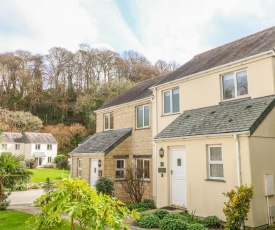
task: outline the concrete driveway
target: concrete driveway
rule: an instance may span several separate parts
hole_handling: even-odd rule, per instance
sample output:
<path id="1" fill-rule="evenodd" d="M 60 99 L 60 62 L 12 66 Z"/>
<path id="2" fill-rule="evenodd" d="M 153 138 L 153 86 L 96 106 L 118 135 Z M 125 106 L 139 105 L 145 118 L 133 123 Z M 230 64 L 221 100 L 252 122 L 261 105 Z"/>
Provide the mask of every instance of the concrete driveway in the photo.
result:
<path id="1" fill-rule="evenodd" d="M 9 195 L 9 200 L 10 200 L 12 205 L 15 204 L 24 204 L 28 203 L 30 204 L 38 198 L 44 193 L 44 190 L 42 189 L 31 189 L 33 190 L 23 191 L 16 191 L 12 192 L 10 196 Z"/>

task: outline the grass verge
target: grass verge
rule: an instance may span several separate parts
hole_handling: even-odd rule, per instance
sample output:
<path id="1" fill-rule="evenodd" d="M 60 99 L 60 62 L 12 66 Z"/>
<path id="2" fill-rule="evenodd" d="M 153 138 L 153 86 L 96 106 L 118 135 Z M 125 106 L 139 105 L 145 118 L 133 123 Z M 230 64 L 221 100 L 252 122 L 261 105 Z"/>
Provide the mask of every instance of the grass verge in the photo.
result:
<path id="1" fill-rule="evenodd" d="M 50 180 L 54 182 L 55 181 L 59 181 L 63 179 L 64 178 L 68 178 L 70 175 L 70 170 L 54 169 L 49 168 L 51 169 L 45 168 L 47 169 L 42 168 L 44 169 L 29 169 L 29 171 L 33 172 L 33 174 L 30 182 L 33 183 L 45 182 L 46 180 L 46 178 L 50 178 Z"/>

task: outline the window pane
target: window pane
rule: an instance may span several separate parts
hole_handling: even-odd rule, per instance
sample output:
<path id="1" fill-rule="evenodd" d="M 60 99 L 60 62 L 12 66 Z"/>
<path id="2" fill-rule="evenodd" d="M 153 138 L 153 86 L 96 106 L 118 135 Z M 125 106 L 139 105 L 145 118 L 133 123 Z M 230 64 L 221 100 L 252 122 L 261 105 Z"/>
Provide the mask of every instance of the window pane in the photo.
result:
<path id="1" fill-rule="evenodd" d="M 144 106 L 144 126 L 149 126 L 149 106 Z"/>
<path id="2" fill-rule="evenodd" d="M 170 100 L 170 91 L 166 91 L 165 93 L 164 91 L 164 113 L 169 113 L 171 112 L 170 107 L 171 109 Z"/>
<path id="3" fill-rule="evenodd" d="M 221 164 L 210 164 L 210 177 L 219 177 L 223 178 L 223 165 Z"/>
<path id="4" fill-rule="evenodd" d="M 107 114 L 105 115 L 104 116 L 105 124 L 104 129 L 109 129 L 109 115 Z"/>
<path id="5" fill-rule="evenodd" d="M 116 168 L 119 169 L 124 169 L 124 160 L 117 160 L 117 164 Z"/>
<path id="6" fill-rule="evenodd" d="M 179 112 L 179 89 L 173 89 L 172 92 L 173 95 L 172 98 L 173 111 L 171 112 L 176 113 L 174 112 Z"/>
<path id="7" fill-rule="evenodd" d="M 137 128 L 143 127 L 143 107 L 141 106 L 142 107 L 137 107 Z"/>
<path id="8" fill-rule="evenodd" d="M 113 125 L 114 117 L 112 113 L 110 115 L 110 129 L 113 129 Z"/>
<path id="9" fill-rule="evenodd" d="M 116 178 L 124 178 L 124 170 L 116 170 Z"/>
<path id="10" fill-rule="evenodd" d="M 222 156 L 221 147 L 210 147 L 210 160 L 213 161 L 222 161 Z"/>
<path id="11" fill-rule="evenodd" d="M 236 76 L 237 76 L 237 96 L 247 95 L 248 94 L 248 90 L 247 75 L 247 71 L 241 71 L 243 72 L 238 72 Z"/>
<path id="12" fill-rule="evenodd" d="M 222 81 L 223 87 L 223 97 L 224 101 L 226 99 L 230 99 L 235 97 L 235 93 L 234 78 L 234 74 L 232 73 L 230 74 L 224 75 L 222 79 L 223 83 Z"/>
<path id="13" fill-rule="evenodd" d="M 149 160 L 145 160 L 144 163 L 144 178 L 149 179 L 150 177 L 150 171 L 149 164 Z"/>
<path id="14" fill-rule="evenodd" d="M 78 160 L 78 167 L 81 168 L 82 168 L 82 160 Z"/>
<path id="15" fill-rule="evenodd" d="M 137 162 L 137 178 L 143 178 L 143 160 L 138 159 Z"/>

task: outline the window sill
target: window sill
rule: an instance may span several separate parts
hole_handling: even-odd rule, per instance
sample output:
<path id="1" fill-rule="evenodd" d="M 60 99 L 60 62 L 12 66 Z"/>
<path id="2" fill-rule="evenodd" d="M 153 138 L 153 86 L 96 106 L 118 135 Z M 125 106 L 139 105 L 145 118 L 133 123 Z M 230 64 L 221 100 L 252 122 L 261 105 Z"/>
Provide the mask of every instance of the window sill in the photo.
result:
<path id="1" fill-rule="evenodd" d="M 227 182 L 223 179 L 205 179 L 205 181 L 209 181 L 218 182 Z"/>
<path id="2" fill-rule="evenodd" d="M 152 127 L 149 126 L 147 127 L 135 128 L 135 130 L 139 130 L 150 129 Z"/>
<path id="3" fill-rule="evenodd" d="M 252 99 L 251 98 L 249 95 L 245 95 L 245 96 L 234 98 L 220 101 L 219 104 L 223 104 L 234 101 L 239 101 L 248 99 Z"/>
<path id="4" fill-rule="evenodd" d="M 173 115 L 182 114 L 180 112 L 176 112 L 176 113 L 162 114 L 161 117 L 165 117 L 168 116 Z"/>

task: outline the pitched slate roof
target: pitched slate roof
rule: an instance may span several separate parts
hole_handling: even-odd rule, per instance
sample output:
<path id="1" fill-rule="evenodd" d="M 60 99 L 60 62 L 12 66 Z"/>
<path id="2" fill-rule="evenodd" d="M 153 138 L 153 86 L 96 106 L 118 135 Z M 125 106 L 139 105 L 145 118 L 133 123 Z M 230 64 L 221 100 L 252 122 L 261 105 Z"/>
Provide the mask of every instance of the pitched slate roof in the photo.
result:
<path id="1" fill-rule="evenodd" d="M 275 47 L 275 26 L 267 29 L 245 37 L 210 50 L 199 54 L 195 56 L 189 61 L 176 70 L 170 73 L 164 78 L 155 85 L 159 85 L 168 82 L 191 75 L 197 73 L 216 67 L 229 63 L 242 59 L 271 50 Z"/>
<path id="2" fill-rule="evenodd" d="M 25 141 L 25 143 L 37 143 L 44 144 L 42 143 L 49 144 L 53 144 L 57 143 L 57 142 L 53 136 L 52 134 L 48 133 L 39 133 L 27 132 L 23 132 L 22 134 Z"/>
<path id="3" fill-rule="evenodd" d="M 71 152 L 71 154 L 82 153 L 103 153 L 107 154 L 108 153 L 117 146 L 121 143 L 128 137 L 132 134 L 132 128 L 124 128 L 126 129 L 114 130 L 113 130 L 101 132 L 96 133 L 93 135 L 83 143 Z"/>
<path id="4" fill-rule="evenodd" d="M 144 81 L 136 85 L 119 96 L 110 102 L 104 105 L 100 108 L 98 109 L 102 109 L 122 104 L 133 101 L 141 99 L 148 97 L 150 97 L 152 94 L 151 90 L 149 88 L 156 84 L 158 82 L 162 80 L 166 75 L 164 73 L 164 75 Z"/>
<path id="5" fill-rule="evenodd" d="M 275 26 L 267 29 L 245 37 L 210 50 L 199 54 L 195 56 L 189 61 L 174 71 L 170 73 L 159 76 L 159 77 L 147 80 L 138 84 L 121 95 L 112 101 L 99 108 L 102 109 L 141 99 L 148 97 L 152 94 L 149 88 L 155 86 L 159 85 L 194 74 L 216 67 L 236 61 L 242 59 L 271 50 L 275 47 Z"/>
<path id="6" fill-rule="evenodd" d="M 23 137 L 21 133 L 5 132 L 4 131 L 1 135 L 0 140 L 0 142 L 9 143 L 24 143 L 24 141 Z"/>
<path id="7" fill-rule="evenodd" d="M 269 113 L 275 107 L 275 95 L 271 96 L 246 100 L 218 105 L 209 107 L 186 111 L 177 118 L 155 137 L 155 139 L 172 138 L 194 136 L 200 135 L 215 134 L 232 133 L 237 132 L 250 131 L 250 136 L 257 128 Z"/>

